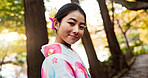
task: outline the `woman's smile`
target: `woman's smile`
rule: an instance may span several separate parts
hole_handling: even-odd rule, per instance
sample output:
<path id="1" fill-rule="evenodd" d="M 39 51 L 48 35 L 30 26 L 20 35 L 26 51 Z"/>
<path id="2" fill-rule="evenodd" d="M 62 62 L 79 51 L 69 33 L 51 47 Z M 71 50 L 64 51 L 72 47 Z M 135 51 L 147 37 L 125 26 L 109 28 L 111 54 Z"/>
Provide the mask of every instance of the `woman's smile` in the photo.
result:
<path id="1" fill-rule="evenodd" d="M 78 36 L 74 35 L 68 35 L 73 38 L 71 39 L 78 39 Z"/>

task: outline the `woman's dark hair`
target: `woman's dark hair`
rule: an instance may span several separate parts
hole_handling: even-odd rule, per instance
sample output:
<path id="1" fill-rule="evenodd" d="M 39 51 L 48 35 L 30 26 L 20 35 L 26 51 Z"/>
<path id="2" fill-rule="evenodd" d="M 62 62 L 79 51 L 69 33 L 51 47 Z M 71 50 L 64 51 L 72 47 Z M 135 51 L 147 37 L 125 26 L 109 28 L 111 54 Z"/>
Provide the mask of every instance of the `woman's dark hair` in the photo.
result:
<path id="1" fill-rule="evenodd" d="M 86 22 L 86 15 L 82 8 L 76 3 L 68 3 L 64 5 L 58 10 L 58 11 L 55 16 L 55 17 L 57 20 L 57 21 L 61 22 L 61 20 L 71 12 L 77 10 L 83 15 L 85 19 L 85 24 Z"/>

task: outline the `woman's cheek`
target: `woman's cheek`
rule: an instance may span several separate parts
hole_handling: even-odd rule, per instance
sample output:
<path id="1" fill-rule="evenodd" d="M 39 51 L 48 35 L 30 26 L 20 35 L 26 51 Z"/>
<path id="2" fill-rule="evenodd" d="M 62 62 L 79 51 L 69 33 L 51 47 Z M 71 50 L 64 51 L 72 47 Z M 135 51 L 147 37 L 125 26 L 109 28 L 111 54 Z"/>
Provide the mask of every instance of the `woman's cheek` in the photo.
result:
<path id="1" fill-rule="evenodd" d="M 84 31 L 83 30 L 80 34 L 80 38 L 81 37 L 84 35 Z"/>

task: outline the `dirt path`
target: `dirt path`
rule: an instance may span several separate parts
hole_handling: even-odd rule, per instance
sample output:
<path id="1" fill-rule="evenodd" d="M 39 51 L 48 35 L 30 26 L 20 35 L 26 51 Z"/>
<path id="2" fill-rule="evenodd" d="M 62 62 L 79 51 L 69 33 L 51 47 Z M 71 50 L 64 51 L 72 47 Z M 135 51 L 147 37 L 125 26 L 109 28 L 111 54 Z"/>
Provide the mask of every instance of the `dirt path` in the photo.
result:
<path id="1" fill-rule="evenodd" d="M 129 71 L 122 77 L 120 78 L 148 78 L 148 54 L 141 54 L 143 55 L 138 55 L 136 58 L 134 63 Z"/>

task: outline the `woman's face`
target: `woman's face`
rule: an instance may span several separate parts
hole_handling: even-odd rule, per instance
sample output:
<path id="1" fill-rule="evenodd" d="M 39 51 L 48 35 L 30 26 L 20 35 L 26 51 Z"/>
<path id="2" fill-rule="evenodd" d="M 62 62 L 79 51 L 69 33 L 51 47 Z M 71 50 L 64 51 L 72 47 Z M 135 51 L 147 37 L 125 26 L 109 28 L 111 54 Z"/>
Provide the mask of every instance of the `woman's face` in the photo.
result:
<path id="1" fill-rule="evenodd" d="M 83 35 L 84 33 L 84 29 L 86 24 L 85 23 L 85 19 L 83 15 L 77 10 L 75 11 L 70 12 L 67 16 L 66 16 L 62 19 L 61 23 L 60 23 L 56 21 L 57 23 L 55 24 L 56 30 L 57 28 L 56 42 L 64 44 L 70 44 L 70 45 L 74 43 L 80 39 Z"/>

